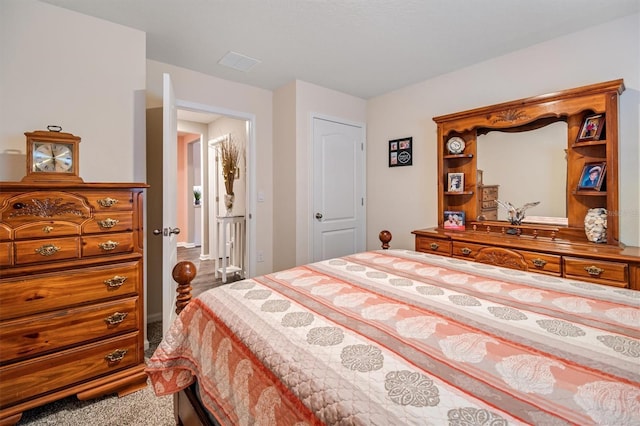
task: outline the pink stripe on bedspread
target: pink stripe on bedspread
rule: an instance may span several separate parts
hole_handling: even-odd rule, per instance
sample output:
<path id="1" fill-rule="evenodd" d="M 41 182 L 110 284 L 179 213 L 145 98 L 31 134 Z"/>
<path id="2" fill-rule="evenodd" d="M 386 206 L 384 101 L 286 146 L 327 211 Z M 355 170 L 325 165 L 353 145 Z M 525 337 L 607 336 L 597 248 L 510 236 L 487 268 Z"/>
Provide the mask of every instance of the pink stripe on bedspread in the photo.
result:
<path id="1" fill-rule="evenodd" d="M 393 250 L 363 253 L 308 265 L 224 286 L 204 293 L 182 313 L 150 361 L 148 371 L 157 394 L 175 393 L 197 378 L 205 394 L 205 404 L 225 422 L 252 424 L 262 411 L 272 413 L 263 424 L 290 424 L 278 420 L 291 410 L 311 423 L 337 424 L 640 424 L 640 395 L 639 292 L 567 280 L 408 251 Z M 269 399 L 260 402 L 260 394 L 266 389 L 274 389 Z"/>

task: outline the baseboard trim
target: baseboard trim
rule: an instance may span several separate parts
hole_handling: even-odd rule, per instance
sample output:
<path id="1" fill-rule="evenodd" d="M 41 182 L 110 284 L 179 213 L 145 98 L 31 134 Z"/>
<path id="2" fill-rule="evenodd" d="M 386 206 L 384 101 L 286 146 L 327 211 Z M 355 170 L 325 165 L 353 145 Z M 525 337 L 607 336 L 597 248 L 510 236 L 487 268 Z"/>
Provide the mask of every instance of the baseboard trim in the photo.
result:
<path id="1" fill-rule="evenodd" d="M 149 314 L 147 316 L 147 323 L 162 321 L 162 314 L 160 311 L 159 313 Z"/>
<path id="2" fill-rule="evenodd" d="M 195 243 L 183 242 L 177 242 L 176 245 L 177 247 L 188 248 L 194 248 L 199 246 L 199 245 Z"/>

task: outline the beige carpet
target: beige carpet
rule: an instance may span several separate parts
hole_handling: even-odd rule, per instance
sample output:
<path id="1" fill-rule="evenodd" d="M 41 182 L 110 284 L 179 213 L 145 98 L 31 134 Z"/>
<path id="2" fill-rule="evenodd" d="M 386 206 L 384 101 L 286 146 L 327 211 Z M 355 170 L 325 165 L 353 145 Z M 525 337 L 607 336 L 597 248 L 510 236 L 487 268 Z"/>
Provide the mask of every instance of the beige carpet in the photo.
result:
<path id="1" fill-rule="evenodd" d="M 173 414 L 173 400 L 171 396 L 157 398 L 150 386 L 148 386 L 141 390 L 120 398 L 115 395 L 106 396 L 88 401 L 79 401 L 75 396 L 67 398 L 24 412 L 21 420 L 17 425 L 90 426 L 171 426 L 175 425 Z M 146 353 L 147 357 L 151 354 L 161 339 L 161 322 L 148 324 L 148 336 L 150 343 L 150 348 Z"/>

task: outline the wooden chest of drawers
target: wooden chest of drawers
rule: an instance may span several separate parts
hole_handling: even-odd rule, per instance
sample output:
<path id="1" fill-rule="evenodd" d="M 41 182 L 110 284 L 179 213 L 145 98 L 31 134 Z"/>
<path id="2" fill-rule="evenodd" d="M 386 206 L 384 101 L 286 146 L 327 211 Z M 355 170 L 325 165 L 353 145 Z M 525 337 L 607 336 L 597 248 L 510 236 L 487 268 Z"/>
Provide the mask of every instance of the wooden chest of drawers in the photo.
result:
<path id="1" fill-rule="evenodd" d="M 145 184 L 107 183 L 18 183 L 2 182 L 0 190 L 0 424 L 18 423 L 23 411 L 71 395 L 84 399 L 114 392 L 123 395 L 146 386 L 144 355 L 143 262 L 142 196 Z"/>
<path id="2" fill-rule="evenodd" d="M 498 198 L 499 185 L 478 185 L 478 214 L 481 220 L 498 220 L 498 215 L 497 213 L 498 205 L 496 201 Z"/>
<path id="3" fill-rule="evenodd" d="M 612 286 L 640 290 L 640 247 L 624 247 L 606 246 L 593 244 L 579 245 L 571 245 L 527 237 L 480 231 L 448 231 L 439 227 L 412 231 L 415 236 L 415 250 L 421 252 L 466 259 L 508 268 L 522 270 Z"/>

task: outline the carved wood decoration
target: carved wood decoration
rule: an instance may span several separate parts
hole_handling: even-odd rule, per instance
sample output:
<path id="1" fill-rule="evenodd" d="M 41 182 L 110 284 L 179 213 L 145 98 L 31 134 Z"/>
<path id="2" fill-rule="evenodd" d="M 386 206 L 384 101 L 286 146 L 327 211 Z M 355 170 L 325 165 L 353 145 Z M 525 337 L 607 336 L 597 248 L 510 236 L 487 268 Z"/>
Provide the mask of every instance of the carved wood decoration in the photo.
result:
<path id="1" fill-rule="evenodd" d="M 475 261 L 482 263 L 486 263 L 518 270 L 528 270 L 528 266 L 523 256 L 516 252 L 511 250 L 491 247 L 492 248 L 484 248 L 478 251 L 478 253 L 475 258 Z"/>
<path id="2" fill-rule="evenodd" d="M 527 120 L 528 118 L 527 114 L 523 111 L 518 109 L 508 109 L 508 110 L 498 113 L 492 121 L 494 124 L 502 122 L 513 123 L 520 120 L 521 121 Z"/>
<path id="3" fill-rule="evenodd" d="M 82 217 L 86 217 L 83 211 L 73 202 L 64 202 L 62 198 L 53 199 L 47 198 L 42 199 L 32 199 L 32 203 L 15 203 L 13 207 L 15 210 L 9 214 L 9 217 L 27 216 L 52 217 L 68 214 L 74 215 Z"/>

